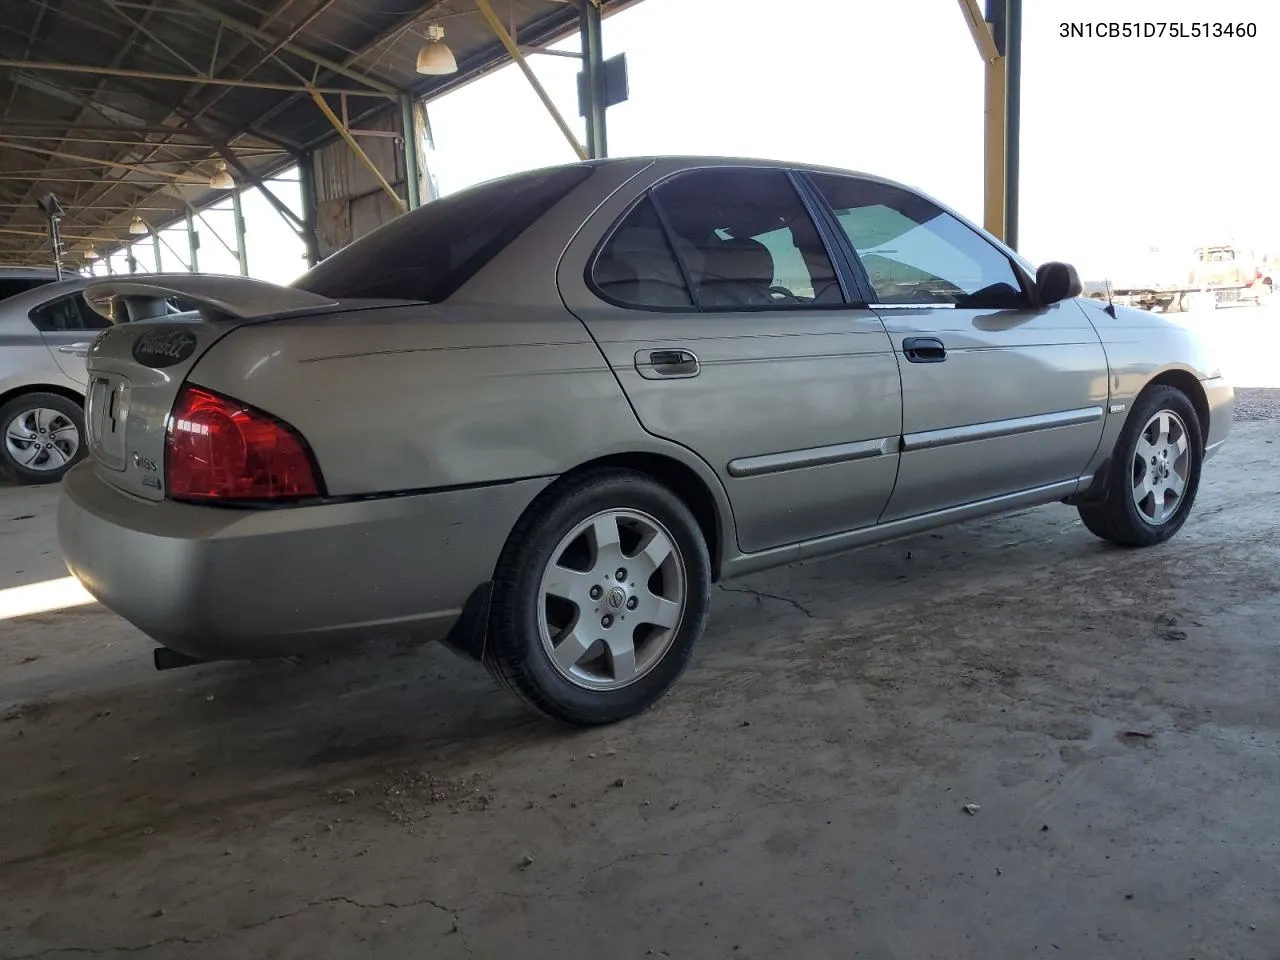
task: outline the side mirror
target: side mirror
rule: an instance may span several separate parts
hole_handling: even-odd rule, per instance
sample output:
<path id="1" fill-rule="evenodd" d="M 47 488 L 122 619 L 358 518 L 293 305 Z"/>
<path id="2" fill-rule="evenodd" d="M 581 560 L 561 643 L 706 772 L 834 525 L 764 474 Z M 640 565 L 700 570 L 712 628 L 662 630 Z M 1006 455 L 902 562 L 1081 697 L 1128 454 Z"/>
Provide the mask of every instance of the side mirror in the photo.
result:
<path id="1" fill-rule="evenodd" d="M 1083 291 L 1083 285 L 1075 268 L 1067 263 L 1052 261 L 1043 264 L 1038 268 L 1036 276 L 1036 287 L 1040 303 L 1044 306 L 1080 296 Z"/>

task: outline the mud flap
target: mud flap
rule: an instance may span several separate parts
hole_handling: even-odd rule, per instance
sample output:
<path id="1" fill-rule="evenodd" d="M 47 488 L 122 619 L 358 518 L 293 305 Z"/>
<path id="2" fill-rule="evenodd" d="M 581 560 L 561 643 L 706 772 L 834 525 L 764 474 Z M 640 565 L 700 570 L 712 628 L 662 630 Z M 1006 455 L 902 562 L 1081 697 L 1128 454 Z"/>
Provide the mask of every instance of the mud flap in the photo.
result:
<path id="1" fill-rule="evenodd" d="M 487 636 L 492 590 L 492 582 L 485 581 L 474 589 L 464 604 L 460 616 L 443 640 L 445 646 L 466 659 L 482 663 Z"/>

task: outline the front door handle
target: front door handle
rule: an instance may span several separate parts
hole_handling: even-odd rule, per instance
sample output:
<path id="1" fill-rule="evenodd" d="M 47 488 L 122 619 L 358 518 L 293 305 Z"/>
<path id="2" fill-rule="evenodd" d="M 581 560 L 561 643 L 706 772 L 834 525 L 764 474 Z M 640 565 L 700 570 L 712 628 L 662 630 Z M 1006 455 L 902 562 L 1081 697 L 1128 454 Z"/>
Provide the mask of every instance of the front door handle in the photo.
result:
<path id="1" fill-rule="evenodd" d="M 692 351 L 685 349 L 661 349 L 663 350 L 641 351 L 636 355 L 636 366 L 641 375 L 647 378 L 687 378 L 697 376 L 700 371 L 700 363 L 697 357 Z"/>
<path id="2" fill-rule="evenodd" d="M 83 342 L 64 345 L 62 345 L 57 348 L 60 353 L 73 355 L 78 357 L 85 358 L 91 346 L 91 342 Z"/>
<path id="3" fill-rule="evenodd" d="M 916 363 L 933 363 L 946 361 L 946 351 L 945 346 L 941 340 L 933 337 L 913 337 L 904 339 L 902 345 L 903 353 L 908 361 Z"/>

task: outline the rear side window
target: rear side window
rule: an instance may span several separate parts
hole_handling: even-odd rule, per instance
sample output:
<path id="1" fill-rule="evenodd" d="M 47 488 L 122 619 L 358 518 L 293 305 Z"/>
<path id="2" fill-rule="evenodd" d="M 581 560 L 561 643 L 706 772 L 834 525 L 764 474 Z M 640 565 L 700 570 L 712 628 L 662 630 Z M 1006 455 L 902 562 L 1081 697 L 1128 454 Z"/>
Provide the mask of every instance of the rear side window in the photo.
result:
<path id="1" fill-rule="evenodd" d="M 603 248 L 593 268 L 592 279 L 598 291 L 615 302 L 654 309 L 694 305 L 702 311 L 733 311 L 777 308 L 792 309 L 817 304 L 845 302 L 824 243 L 801 198 L 784 169 L 715 167 L 682 173 L 659 185 L 619 226 Z"/>
<path id="2" fill-rule="evenodd" d="M 622 222 L 603 248 L 593 267 L 592 280 L 597 290 L 607 299 L 623 305 L 649 307 L 692 307 L 692 301 L 688 288 L 652 202 L 646 197 Z"/>
<path id="3" fill-rule="evenodd" d="M 690 171 L 664 183 L 655 190 L 656 201 L 665 215 L 694 284 L 697 299 L 703 310 L 727 310 L 759 308 L 791 308 L 817 303 L 843 302 L 843 297 L 823 241 L 787 173 L 779 168 L 723 168 Z"/>
<path id="4" fill-rule="evenodd" d="M 331 298 L 401 299 L 437 303 L 446 299 L 567 194 L 591 175 L 592 167 L 576 166 L 546 169 L 499 179 L 431 202 L 388 223 L 323 261 L 294 283 L 294 287 Z"/>
<path id="5" fill-rule="evenodd" d="M 30 311 L 29 317 L 38 330 L 43 333 L 72 331 L 101 330 L 111 326 L 111 322 L 88 306 L 80 294 L 75 294 L 43 305 Z"/>

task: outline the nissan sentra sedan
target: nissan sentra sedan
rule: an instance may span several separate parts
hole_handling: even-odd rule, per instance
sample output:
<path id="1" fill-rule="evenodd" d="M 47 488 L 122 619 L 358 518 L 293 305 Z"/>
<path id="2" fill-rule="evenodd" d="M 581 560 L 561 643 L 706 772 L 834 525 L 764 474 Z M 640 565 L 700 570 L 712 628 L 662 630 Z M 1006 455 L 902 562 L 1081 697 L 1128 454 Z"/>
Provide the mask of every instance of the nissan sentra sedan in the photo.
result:
<path id="1" fill-rule="evenodd" d="M 442 640 L 486 665 L 502 684 L 548 715 L 577 725 L 619 721 L 655 703 L 683 672 L 706 625 L 713 582 L 965 520 L 1058 501 L 1075 506 L 1090 532 L 1133 548 L 1166 542 L 1187 521 L 1205 464 L 1231 429 L 1233 392 L 1198 336 L 1169 318 L 1082 299 L 1075 270 L 1056 261 L 1036 267 L 940 203 L 891 181 L 844 171 L 745 159 L 645 158 L 582 163 L 508 176 L 424 205 L 328 258 L 289 288 L 227 277 L 161 275 L 99 281 L 86 296 L 103 314 L 136 316 L 167 297 L 199 306 L 199 321 L 114 324 L 90 348 L 87 426 L 91 457 L 65 476 L 57 529 L 67 566 L 91 593 L 158 642 L 157 666 L 218 659 L 295 656 L 390 635 Z"/>

